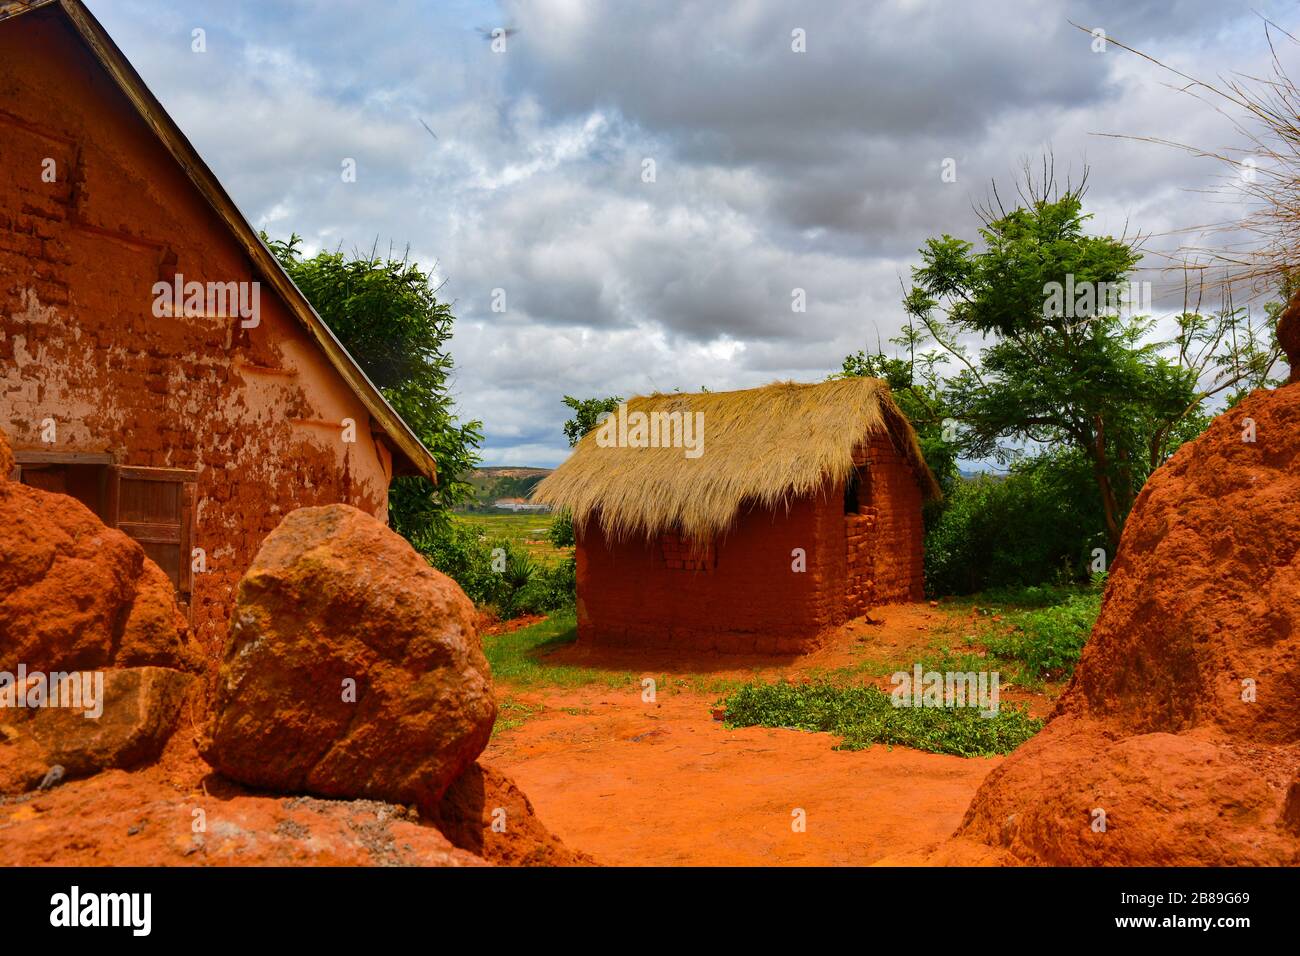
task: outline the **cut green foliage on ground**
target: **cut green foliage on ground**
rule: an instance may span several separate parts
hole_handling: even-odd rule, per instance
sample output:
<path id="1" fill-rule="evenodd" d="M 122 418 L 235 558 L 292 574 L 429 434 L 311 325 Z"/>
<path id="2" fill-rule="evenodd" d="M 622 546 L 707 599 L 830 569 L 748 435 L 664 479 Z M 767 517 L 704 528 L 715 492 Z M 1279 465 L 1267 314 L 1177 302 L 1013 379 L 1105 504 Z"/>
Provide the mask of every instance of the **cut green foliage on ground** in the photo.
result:
<path id="1" fill-rule="evenodd" d="M 840 686 L 826 682 L 803 683 L 748 684 L 724 699 L 728 727 L 761 726 L 834 733 L 843 739 L 836 749 L 861 750 L 875 743 L 906 746 L 929 752 L 970 757 L 1007 754 L 1038 732 L 1043 722 L 1030 716 L 1023 706 L 1003 704 L 995 715 L 984 718 L 977 707 L 895 707 L 890 695 L 873 686 Z"/>

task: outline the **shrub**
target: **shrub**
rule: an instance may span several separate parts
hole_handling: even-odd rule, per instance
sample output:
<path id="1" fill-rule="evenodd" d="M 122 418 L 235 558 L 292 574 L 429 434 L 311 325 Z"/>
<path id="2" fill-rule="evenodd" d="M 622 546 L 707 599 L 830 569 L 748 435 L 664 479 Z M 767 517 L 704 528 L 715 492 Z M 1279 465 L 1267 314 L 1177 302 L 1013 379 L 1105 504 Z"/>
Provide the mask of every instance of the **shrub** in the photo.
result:
<path id="1" fill-rule="evenodd" d="M 576 542 L 575 533 L 570 513 L 566 510 L 561 510 L 554 515 L 551 522 L 548 535 L 550 541 L 554 547 L 559 548 L 575 547 Z"/>
<path id="2" fill-rule="evenodd" d="M 957 483 L 939 512 L 928 521 L 925 544 L 926 589 L 933 595 L 971 593 L 989 588 L 1086 580 L 1092 548 L 1105 545 L 1104 524 L 1085 461 L 1076 453 L 1058 453 L 1018 462 L 1005 477 L 983 476 Z"/>
<path id="3" fill-rule="evenodd" d="M 425 530 L 415 536 L 413 545 L 433 566 L 455 580 L 475 604 L 493 607 L 503 619 L 509 619 L 525 614 L 538 614 L 574 605 L 576 589 L 576 566 L 573 557 L 552 566 L 538 563 L 528 553 L 512 542 L 487 538 L 480 529 L 452 521 L 444 528 Z"/>
<path id="4" fill-rule="evenodd" d="M 476 605 L 492 603 L 498 592 L 500 581 L 492 566 L 492 548 L 478 529 L 451 520 L 438 526 L 423 529 L 412 536 L 412 544 L 432 566 L 455 580 Z"/>
<path id="5" fill-rule="evenodd" d="M 1020 665 L 1022 677 L 1034 681 L 1063 679 L 1071 674 L 1099 614 L 1101 597 L 1100 586 L 1095 586 L 1091 590 L 1081 591 L 1052 606 L 1010 614 L 1006 619 L 1011 629 L 1005 635 L 988 639 L 987 651 L 1001 659 L 1015 661 Z"/>

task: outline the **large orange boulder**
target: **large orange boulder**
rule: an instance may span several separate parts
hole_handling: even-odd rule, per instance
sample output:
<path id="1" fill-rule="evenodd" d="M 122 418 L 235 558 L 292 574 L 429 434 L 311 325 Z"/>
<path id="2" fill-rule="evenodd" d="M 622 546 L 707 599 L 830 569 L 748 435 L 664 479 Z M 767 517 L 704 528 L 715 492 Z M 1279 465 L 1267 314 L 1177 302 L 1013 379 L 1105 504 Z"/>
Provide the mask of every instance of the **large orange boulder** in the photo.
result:
<path id="1" fill-rule="evenodd" d="M 109 527 L 76 499 L 8 481 L 13 459 L 6 437 L 0 431 L 0 793 L 19 792 L 111 768 L 130 767 L 156 759 L 175 728 L 183 701 L 194 680 L 183 671 L 198 671 L 200 664 L 169 579 L 134 540 Z M 95 700 L 82 700 L 82 690 L 90 691 Z M 75 707 L 64 700 L 75 691 Z"/>
<path id="2" fill-rule="evenodd" d="M 196 678 L 175 669 L 153 667 L 113 668 L 102 671 L 62 672 L 55 678 L 47 678 L 44 691 L 47 701 L 56 684 L 65 698 L 56 705 L 13 707 L 0 710 L 0 793 L 18 793 L 94 774 L 109 768 L 130 769 L 156 759 L 176 728 L 184 701 Z M 16 697 L 20 689 L 30 700 L 33 687 L 7 689 Z M 68 699 L 76 700 L 76 706 L 69 706 Z"/>
<path id="3" fill-rule="evenodd" d="M 475 633 L 473 605 L 454 581 L 432 568 L 406 541 L 370 515 L 348 506 L 334 505 L 292 511 L 266 539 L 239 587 L 209 726 L 201 751 L 220 774 L 258 788 L 335 797 L 361 797 L 415 805 L 431 815 L 451 783 L 474 762 L 487 743 L 496 714 L 488 667 Z"/>
<path id="4" fill-rule="evenodd" d="M 1147 482 L 1127 522 L 1096 625 L 1071 681 L 1044 730 L 990 774 L 972 802 L 957 836 L 1007 851 L 1020 861 L 1061 865 L 1300 865 L 1300 384 L 1271 391 L 1258 391 L 1216 419 L 1202 436 L 1185 446 Z"/>
<path id="5" fill-rule="evenodd" d="M 170 581 L 137 543 L 117 529 L 107 528 L 96 515 L 74 498 L 0 479 L 0 671 L 13 672 L 21 662 L 29 670 L 88 670 L 122 663 L 194 670 L 199 666 L 185 618 L 178 609 Z"/>

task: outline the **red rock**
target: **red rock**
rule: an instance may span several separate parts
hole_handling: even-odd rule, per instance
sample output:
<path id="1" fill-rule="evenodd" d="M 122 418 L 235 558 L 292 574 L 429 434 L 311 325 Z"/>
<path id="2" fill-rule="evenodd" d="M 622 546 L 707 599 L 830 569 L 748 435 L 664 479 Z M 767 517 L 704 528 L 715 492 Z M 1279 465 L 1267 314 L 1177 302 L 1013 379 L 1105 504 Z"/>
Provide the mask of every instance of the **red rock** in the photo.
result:
<path id="1" fill-rule="evenodd" d="M 103 699 L 96 690 L 77 707 L 6 708 L 0 711 L 0 792 L 18 793 L 36 788 L 53 768 L 52 782 L 90 775 L 111 768 L 132 768 L 156 759 L 174 730 L 185 696 L 195 678 L 175 670 L 155 667 L 112 668 L 99 672 Z M 73 680 L 85 677 L 94 680 L 92 672 L 73 672 Z M 87 711 L 93 697 L 96 706 Z"/>
<path id="2" fill-rule="evenodd" d="M 190 645 L 190 631 L 176 603 L 170 581 L 137 543 L 118 530 L 106 528 L 97 516 L 75 499 L 6 480 L 0 480 L 0 671 L 15 672 L 20 663 L 30 671 L 65 671 L 103 668 L 119 663 L 194 670 L 199 665 Z"/>
<path id="3" fill-rule="evenodd" d="M 472 764 L 487 743 L 496 714 L 488 668 L 474 629 L 474 607 L 454 581 L 434 569 L 401 538 L 370 515 L 343 504 L 295 510 L 269 535 L 239 587 L 210 722 L 201 750 L 210 764 L 225 776 L 262 789 L 336 797 L 361 797 L 415 805 L 432 814 L 449 785 Z M 344 698 L 348 681 L 355 682 L 355 701 Z"/>
<path id="4" fill-rule="evenodd" d="M 1109 579 L 1100 616 L 1071 680 L 1044 730 L 991 773 L 974 798 L 958 834 L 959 844 L 980 843 L 1006 852 L 1020 862 L 1060 865 L 1300 865 L 1293 794 L 1300 772 L 1300 444 L 1300 384 L 1257 392 L 1223 414 L 1152 476 L 1133 507 Z M 1254 420 L 1256 441 L 1243 441 L 1243 421 Z M 1106 831 L 1095 829 L 1096 810 L 1105 811 Z"/>
<path id="5" fill-rule="evenodd" d="M 114 662 L 116 666 L 130 667 L 163 663 L 178 668 L 193 671 L 201 670 L 201 660 L 188 639 L 188 624 L 176 601 L 173 585 L 168 577 L 156 563 L 145 558 L 133 600 Z"/>
<path id="6" fill-rule="evenodd" d="M 143 549 L 121 532 L 106 528 L 93 513 L 75 499 L 10 482 L 0 483 L 0 670 L 14 672 L 20 662 L 33 671 L 97 669 L 110 665 L 117 637 L 129 611 L 145 559 Z"/>
<path id="7" fill-rule="evenodd" d="M 0 804 L 0 830 L 4 835 L 4 863 L 19 866 L 430 866 L 485 866 L 481 858 L 455 847 L 435 827 L 421 824 L 408 808 L 375 801 L 349 801 L 255 795 L 214 776 L 203 782 L 162 781 L 157 766 L 134 772 L 112 771 Z"/>
<path id="8" fill-rule="evenodd" d="M 531 803 L 510 777 L 477 761 L 453 782 L 440 802 L 431 822 L 457 847 L 473 853 L 494 865 L 513 866 L 559 866 L 592 865 L 594 861 L 584 854 L 570 850 L 539 821 Z"/>

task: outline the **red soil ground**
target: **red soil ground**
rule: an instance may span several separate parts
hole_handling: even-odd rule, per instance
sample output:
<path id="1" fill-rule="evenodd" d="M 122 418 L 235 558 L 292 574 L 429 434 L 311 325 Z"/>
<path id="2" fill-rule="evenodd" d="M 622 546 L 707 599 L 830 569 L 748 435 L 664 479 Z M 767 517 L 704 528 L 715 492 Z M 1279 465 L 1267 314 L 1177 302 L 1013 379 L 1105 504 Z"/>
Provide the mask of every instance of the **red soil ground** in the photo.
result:
<path id="1" fill-rule="evenodd" d="M 962 758 L 880 746 L 857 752 L 836 752 L 830 735 L 763 728 L 727 729 L 709 716 L 710 696 L 687 692 L 661 696 L 657 704 L 644 704 L 636 689 L 626 691 L 584 690 L 568 694 L 520 695 L 520 700 L 547 705 L 547 714 L 497 736 L 484 756 L 516 779 L 549 829 L 568 845 L 610 865 L 862 865 L 947 838 L 955 831 L 977 787 L 1002 758 Z M 792 832 L 792 811 L 805 810 L 806 832 Z"/>
<path id="2" fill-rule="evenodd" d="M 644 703 L 640 688 L 515 689 L 499 682 L 498 693 L 541 711 L 516 728 L 498 731 L 483 758 L 512 777 L 530 798 L 541 820 L 569 846 L 609 865 L 864 865 L 929 848 L 952 836 L 979 785 L 1003 758 L 963 758 L 881 746 L 855 752 L 836 751 L 831 735 L 756 727 L 729 729 L 710 715 L 716 695 L 690 689 L 659 689 L 654 703 Z M 884 623 L 874 626 L 857 621 L 840 630 L 819 652 L 784 663 L 720 656 L 691 659 L 680 655 L 593 651 L 576 645 L 549 656 L 548 660 L 639 673 L 657 678 L 703 676 L 735 680 L 793 678 L 870 661 L 919 660 L 951 613 L 921 605 L 901 605 L 873 611 Z M 1051 707 L 1047 696 L 1011 692 L 1002 699 L 1026 701 L 1039 717 Z M 792 811 L 805 810 L 807 832 L 792 831 Z"/>

